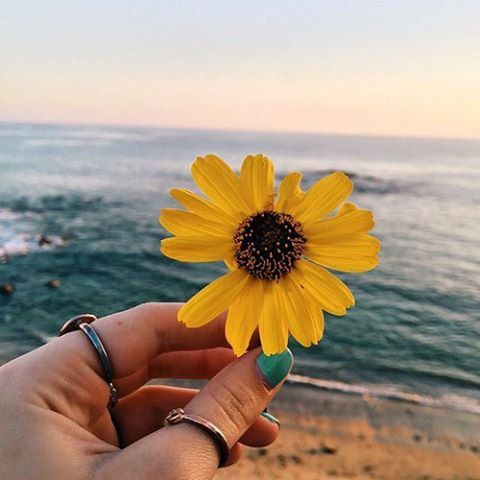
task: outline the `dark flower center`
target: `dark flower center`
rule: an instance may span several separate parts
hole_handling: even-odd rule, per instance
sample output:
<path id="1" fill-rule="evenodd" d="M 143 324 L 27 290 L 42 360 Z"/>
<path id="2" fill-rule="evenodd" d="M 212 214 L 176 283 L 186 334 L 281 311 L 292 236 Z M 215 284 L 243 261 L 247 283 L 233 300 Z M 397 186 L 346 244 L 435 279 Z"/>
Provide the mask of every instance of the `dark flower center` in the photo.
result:
<path id="1" fill-rule="evenodd" d="M 246 271 L 257 279 L 273 280 L 277 281 L 285 274 L 291 271 L 296 260 L 302 256 L 306 239 L 303 234 L 303 229 L 300 223 L 296 222 L 292 216 L 288 214 L 266 210 L 251 216 L 242 221 L 234 235 L 233 239 L 236 246 L 235 258 L 238 268 Z"/>

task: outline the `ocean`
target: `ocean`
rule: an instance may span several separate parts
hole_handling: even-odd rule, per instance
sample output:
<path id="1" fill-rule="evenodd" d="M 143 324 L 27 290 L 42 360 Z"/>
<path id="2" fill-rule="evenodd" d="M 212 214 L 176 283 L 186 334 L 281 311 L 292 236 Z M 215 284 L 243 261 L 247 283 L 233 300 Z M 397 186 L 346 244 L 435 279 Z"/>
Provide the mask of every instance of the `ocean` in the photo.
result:
<path id="1" fill-rule="evenodd" d="M 345 170 L 356 183 L 352 201 L 375 212 L 377 223 L 374 233 L 382 240 L 381 265 L 370 273 L 341 275 L 354 292 L 358 304 L 344 317 L 327 316 L 324 340 L 316 347 L 307 350 L 291 342 L 296 361 L 292 381 L 328 390 L 390 398 L 480 413 L 480 142 L 471 141 L 290 134 L 84 126 L 60 126 L 0 123 L 0 284 L 11 283 L 16 287 L 13 295 L 0 295 L 0 364 L 49 341 L 67 318 L 86 311 L 101 316 L 147 301 L 183 301 L 226 269 L 222 264 L 184 264 L 161 256 L 158 243 L 167 234 L 158 223 L 159 208 L 175 205 L 167 193 L 171 187 L 193 188 L 188 168 L 195 156 L 213 152 L 238 167 L 245 154 L 262 152 L 274 160 L 279 177 L 294 169 L 304 173 L 304 188 L 330 170 Z M 55 290 L 45 285 L 54 278 L 62 282 Z"/>

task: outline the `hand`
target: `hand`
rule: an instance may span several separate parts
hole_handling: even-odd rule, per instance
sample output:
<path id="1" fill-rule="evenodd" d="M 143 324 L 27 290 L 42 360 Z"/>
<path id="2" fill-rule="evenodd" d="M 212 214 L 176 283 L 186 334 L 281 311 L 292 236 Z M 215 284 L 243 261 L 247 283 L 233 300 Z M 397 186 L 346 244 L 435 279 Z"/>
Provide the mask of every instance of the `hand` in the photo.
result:
<path id="1" fill-rule="evenodd" d="M 138 307 L 97 320 L 92 324 L 107 349 L 113 368 L 120 400 L 114 411 L 123 432 L 123 448 L 119 448 L 117 434 L 107 407 L 109 392 L 98 357 L 83 332 L 77 331 L 55 339 L 46 345 L 2 366 L 0 372 L 0 478 L 7 480 L 55 479 L 82 480 L 160 479 L 165 480 L 193 479 L 197 480 L 212 479 L 218 467 L 219 458 L 215 442 L 198 427 L 185 423 L 161 428 L 166 414 L 176 406 L 206 418 L 223 432 L 231 449 L 228 465 L 233 464 L 240 458 L 243 444 L 255 447 L 266 446 L 274 441 L 278 433 L 278 425 L 259 415 L 279 389 L 291 366 L 291 354 L 284 354 L 282 359 L 262 356 L 260 349 L 255 348 L 239 359 L 235 359 L 224 338 L 224 317 L 200 329 L 188 329 L 176 320 L 177 304 L 146 304 Z M 152 378 L 211 379 L 201 391 L 163 386 L 143 386 Z"/>

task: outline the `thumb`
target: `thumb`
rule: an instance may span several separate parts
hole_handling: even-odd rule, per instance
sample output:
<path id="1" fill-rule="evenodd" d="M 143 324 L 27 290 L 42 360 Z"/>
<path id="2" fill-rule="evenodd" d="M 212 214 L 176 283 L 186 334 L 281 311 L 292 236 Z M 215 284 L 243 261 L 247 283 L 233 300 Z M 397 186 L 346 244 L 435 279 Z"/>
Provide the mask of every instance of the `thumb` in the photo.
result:
<path id="1" fill-rule="evenodd" d="M 230 448 L 235 444 L 256 420 L 281 387 L 293 364 L 293 358 L 289 349 L 278 355 L 266 356 L 257 348 L 233 362 L 222 370 L 184 407 L 185 412 L 200 416 L 212 423 L 223 433 Z M 206 480 L 212 478 L 217 470 L 219 462 L 219 453 L 215 441 L 199 427 L 186 423 L 182 423 L 163 428 L 139 441 L 122 451 L 115 460 L 125 455 L 121 462 L 124 466 L 120 471 L 134 471 L 137 478 L 187 479 Z"/>
<path id="2" fill-rule="evenodd" d="M 224 435 L 230 448 L 235 444 L 256 420 L 281 387 L 293 364 L 293 358 L 289 349 L 278 355 L 265 356 L 259 348 L 242 357 L 225 368 L 210 381 L 184 408 L 186 412 L 198 415 L 212 422 Z M 214 448 L 212 465 L 218 467 L 218 454 L 214 444 L 210 441 Z"/>

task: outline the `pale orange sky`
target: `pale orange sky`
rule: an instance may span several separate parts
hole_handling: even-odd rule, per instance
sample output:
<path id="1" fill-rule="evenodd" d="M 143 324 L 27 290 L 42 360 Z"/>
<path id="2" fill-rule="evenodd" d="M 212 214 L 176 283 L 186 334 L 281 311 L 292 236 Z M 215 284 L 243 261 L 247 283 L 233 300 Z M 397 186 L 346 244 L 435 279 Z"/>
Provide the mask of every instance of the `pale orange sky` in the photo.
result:
<path id="1" fill-rule="evenodd" d="M 2 34 L 0 85 L 0 120 L 173 126 L 178 127 L 295 131 L 480 138 L 480 4 L 474 1 L 436 1 L 430 0 L 399 2 L 313 0 L 264 2 L 250 0 L 242 3 L 227 0 L 162 2 L 147 0 L 135 6 L 127 1 L 77 2 L 64 0 L 50 6 L 43 2 L 6 0 L 0 8 L 0 30 Z"/>

